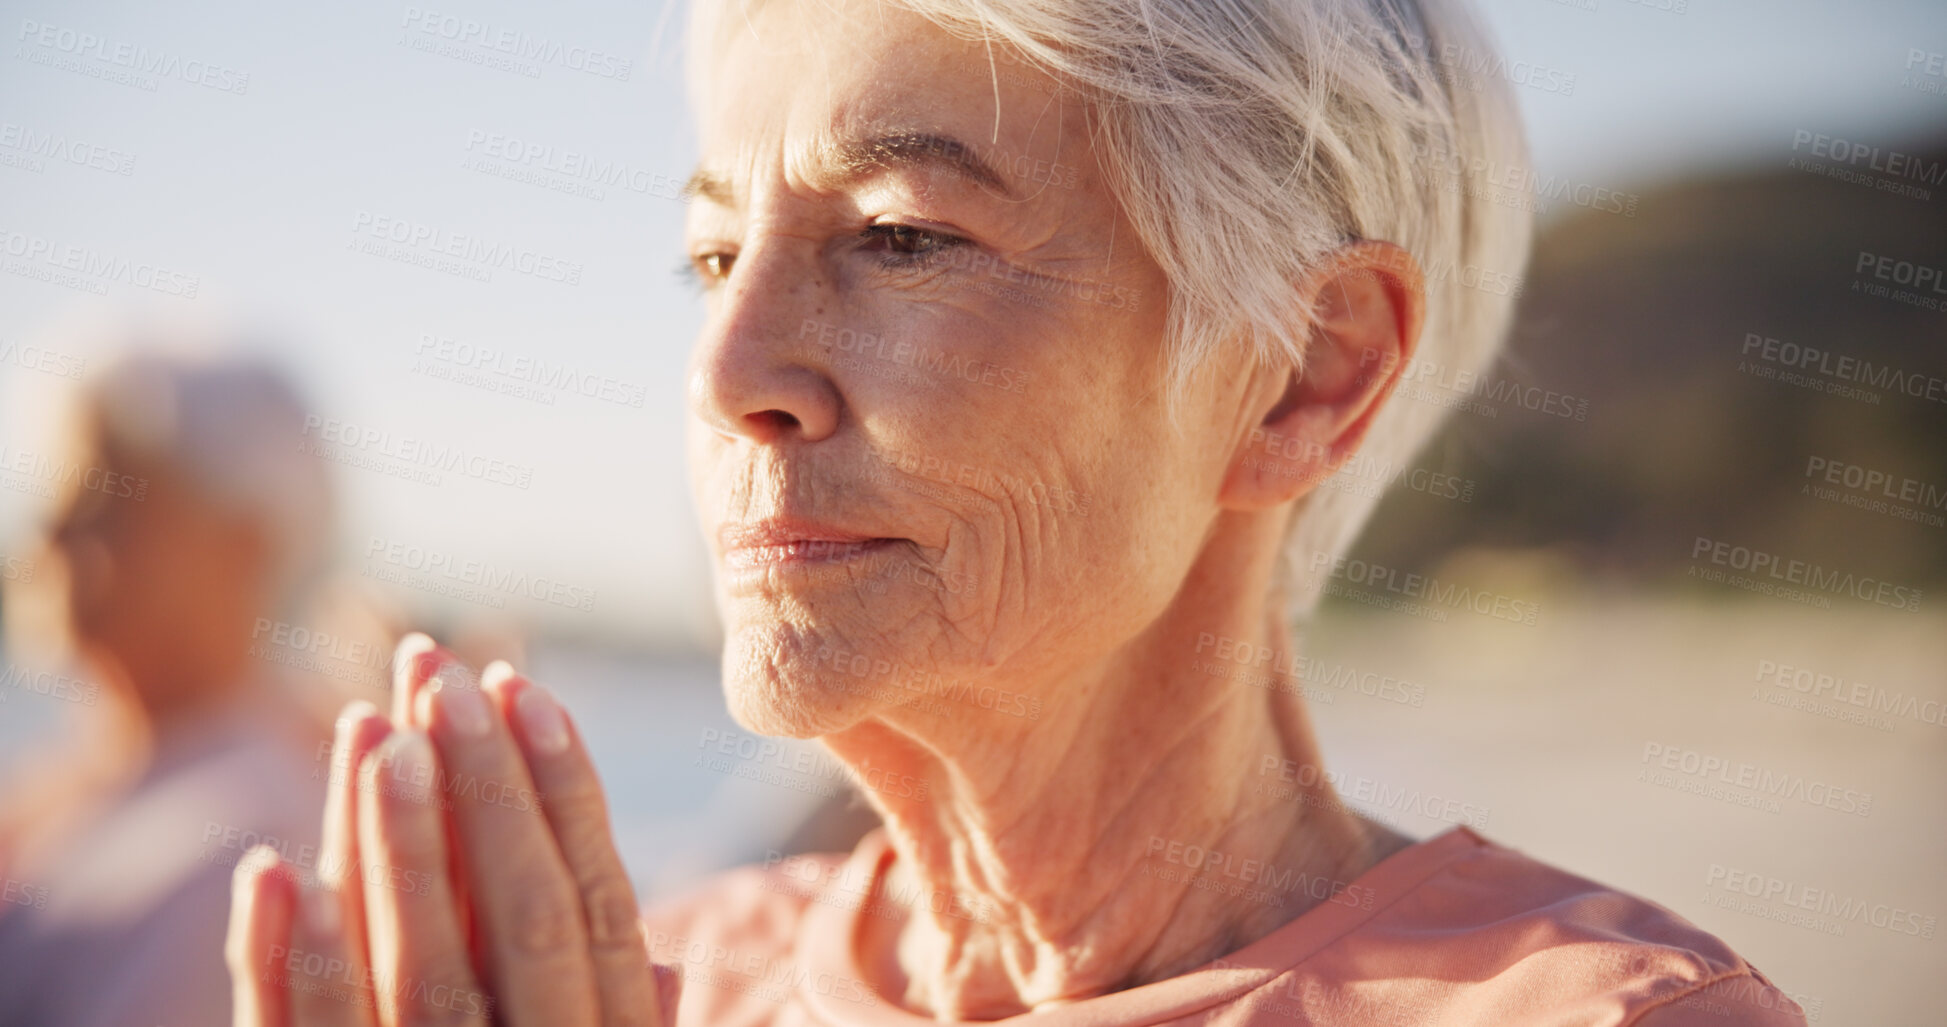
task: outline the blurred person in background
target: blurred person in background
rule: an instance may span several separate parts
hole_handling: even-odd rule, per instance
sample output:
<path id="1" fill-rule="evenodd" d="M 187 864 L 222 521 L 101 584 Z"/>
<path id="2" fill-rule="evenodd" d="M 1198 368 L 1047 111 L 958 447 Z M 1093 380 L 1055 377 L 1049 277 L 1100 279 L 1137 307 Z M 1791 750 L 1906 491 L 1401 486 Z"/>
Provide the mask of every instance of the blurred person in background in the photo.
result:
<path id="1" fill-rule="evenodd" d="M 252 648 L 263 624 L 288 617 L 326 556 L 332 490 L 323 463 L 301 451 L 306 407 L 281 373 L 253 359 L 158 352 L 138 330 L 121 357 L 84 382 L 67 425 L 59 496 L 41 548 L 44 568 L 28 593 L 9 595 L 11 647 L 52 650 L 90 690 L 75 737 L 22 760 L 0 803 L 0 870 L 34 901 L 0 904 L 0 1023 L 12 1027 L 191 1026 L 224 1023 L 231 1013 L 220 944 L 229 906 L 231 868 L 252 843 L 270 843 L 299 865 L 309 861 L 324 792 L 318 748 L 326 722 L 276 680 L 280 661 Z M 32 628 L 21 620 L 22 605 L 41 615 Z"/>

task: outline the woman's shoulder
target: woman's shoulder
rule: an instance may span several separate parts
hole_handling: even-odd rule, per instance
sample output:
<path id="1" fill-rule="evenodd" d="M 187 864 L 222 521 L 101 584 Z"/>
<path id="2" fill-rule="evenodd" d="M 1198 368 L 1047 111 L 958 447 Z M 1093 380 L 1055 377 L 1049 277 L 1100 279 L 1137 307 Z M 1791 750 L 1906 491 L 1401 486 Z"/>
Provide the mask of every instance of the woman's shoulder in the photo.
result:
<path id="1" fill-rule="evenodd" d="M 1410 849 L 1400 873 L 1376 882 L 1370 919 L 1314 959 L 1359 961 L 1367 971 L 1396 961 L 1398 970 L 1478 989 L 1472 1000 L 1519 1003 L 1525 994 L 1558 1008 L 1582 1004 L 1600 1021 L 1648 1024 L 1803 1024 L 1800 1006 L 1721 939 L 1657 903 L 1570 872 L 1488 840 L 1464 827 Z"/>

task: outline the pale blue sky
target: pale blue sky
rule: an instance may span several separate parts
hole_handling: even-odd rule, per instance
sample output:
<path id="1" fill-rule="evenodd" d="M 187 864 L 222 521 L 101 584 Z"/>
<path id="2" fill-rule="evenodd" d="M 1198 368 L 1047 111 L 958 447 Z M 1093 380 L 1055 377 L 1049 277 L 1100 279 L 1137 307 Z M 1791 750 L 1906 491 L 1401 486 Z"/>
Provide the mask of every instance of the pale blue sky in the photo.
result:
<path id="1" fill-rule="evenodd" d="M 697 300 L 675 279 L 681 206 L 667 197 L 694 160 L 676 64 L 681 15 L 663 2 L 316 4 L 274 14 L 237 0 L 194 5 L 6 0 L 0 21 L 0 241 L 40 239 L 197 275 L 200 304 L 270 310 L 296 329 L 284 349 L 324 416 L 403 437 L 452 444 L 533 472 L 528 490 L 450 475 L 438 487 L 361 469 L 341 469 L 347 511 L 342 550 L 355 570 L 373 537 L 429 546 L 596 591 L 592 615 L 516 598 L 507 613 L 621 630 L 642 641 L 700 639 L 710 632 L 705 566 L 681 477 L 681 368 L 698 318 Z M 1511 59 L 1575 77 L 1572 96 L 1519 88 L 1539 171 L 1630 192 L 1684 173 L 1741 166 L 1780 168 L 1797 129 L 1894 147 L 1947 126 L 1947 96 L 1907 83 L 1909 50 L 1947 51 L 1947 4 L 1923 1 L 1690 0 L 1681 15 L 1624 0 L 1599 0 L 1594 12 L 1550 0 L 1492 0 L 1482 6 Z M 530 359 L 547 357 L 646 396 L 640 408 L 555 391 L 553 406 L 457 384 L 413 371 L 417 342 L 427 334 Z M 355 225 L 396 218 L 580 271 L 574 286 L 503 268 L 483 283 L 353 250 Z M 472 60 L 423 51 L 411 11 L 436 12 L 632 62 L 627 82 L 550 62 L 531 75 L 477 64 L 487 49 L 461 45 Z M 462 165 L 499 135 L 628 166 L 640 190 L 611 185 L 600 201 L 489 175 Z M 74 312 L 133 299 L 182 308 L 187 302 L 113 280 L 105 296 L 0 272 L 0 346 L 37 341 Z M 65 381 L 0 360 L 0 441 L 18 448 L 45 447 L 38 423 Z M 174 68 L 145 90 L 48 65 L 85 32 Z M 135 158 L 126 176 L 49 160 L 36 172 L 20 140 L 49 134 Z M 0 552 L 11 551 L 35 507 L 31 496 L 0 490 Z M 211 66 L 250 76 L 241 96 L 187 80 Z M 77 63 L 100 70 L 116 65 L 84 54 Z M 49 46 L 29 23 L 55 26 Z"/>

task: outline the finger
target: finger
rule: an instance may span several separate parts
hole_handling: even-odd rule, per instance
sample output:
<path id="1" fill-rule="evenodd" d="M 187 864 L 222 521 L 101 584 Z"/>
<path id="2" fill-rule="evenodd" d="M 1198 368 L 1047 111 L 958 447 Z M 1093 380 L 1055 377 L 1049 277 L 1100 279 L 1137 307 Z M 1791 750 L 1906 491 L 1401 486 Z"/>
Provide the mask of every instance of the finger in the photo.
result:
<path id="1" fill-rule="evenodd" d="M 674 1027 L 677 1021 L 677 1012 L 683 980 L 682 972 L 679 966 L 668 964 L 657 963 L 653 966 L 660 1018 L 657 1027 Z"/>
<path id="2" fill-rule="evenodd" d="M 603 792 L 593 764 L 565 712 L 548 691 L 521 678 L 505 662 L 495 662 L 483 673 L 482 682 L 515 729 L 556 845 L 574 881 L 587 931 L 588 949 L 600 998 L 601 1023 L 613 1025 L 652 1024 L 660 1004 L 658 978 L 651 970 L 632 884 L 614 845 Z"/>
<path id="3" fill-rule="evenodd" d="M 300 890 L 289 958 L 285 965 L 293 1027 L 373 1027 L 375 1009 L 360 961 L 354 962 L 342 917 L 345 901 L 335 888 L 314 881 Z"/>
<path id="4" fill-rule="evenodd" d="M 395 652 L 392 712 L 393 727 L 427 729 L 428 723 L 421 714 L 418 699 L 430 685 L 436 675 L 444 674 L 465 679 L 471 674 L 450 652 L 423 633 L 413 632 L 402 638 Z M 468 939 L 470 956 L 476 966 L 485 966 L 484 949 L 473 916 L 473 906 L 459 862 L 462 847 L 452 836 L 449 822 L 448 878 L 459 914 L 461 935 Z"/>
<path id="5" fill-rule="evenodd" d="M 238 1027 L 286 1027 L 291 1023 L 281 965 L 287 952 L 293 916 L 294 882 L 288 867 L 283 865 L 275 849 L 260 845 L 248 851 L 235 868 L 230 919 L 224 952 L 233 982 L 233 1023 Z"/>
<path id="6" fill-rule="evenodd" d="M 359 800 L 359 768 L 368 754 L 391 732 L 391 724 L 371 703 L 360 700 L 349 704 L 337 719 L 331 762 L 318 870 L 321 883 L 341 900 L 340 914 L 349 957 L 353 960 L 353 972 L 361 975 L 367 963 L 364 944 L 365 926 L 362 890 L 354 885 L 357 880 L 357 812 Z"/>
<path id="7" fill-rule="evenodd" d="M 392 1027 L 415 1027 L 422 1024 L 487 1023 L 493 1011 L 472 973 L 448 875 L 444 821 L 434 783 L 437 767 L 427 736 L 415 730 L 399 730 L 390 735 L 361 765 L 358 852 L 368 930 L 368 941 L 380 1022 Z"/>
<path id="8" fill-rule="evenodd" d="M 403 637 L 396 648 L 393 660 L 393 694 L 390 714 L 395 724 L 402 726 L 410 724 L 417 688 L 434 673 L 440 661 L 440 647 L 431 637 L 419 632 L 412 632 Z"/>
<path id="9" fill-rule="evenodd" d="M 513 1024 L 594 1024 L 599 1008 L 579 893 L 544 817 L 522 753 L 506 725 L 469 677 L 455 677 L 443 667 L 419 693 L 415 720 L 428 725 L 444 772 L 443 795 L 448 802 L 465 883 L 485 945 L 486 973 L 501 1016 Z"/>

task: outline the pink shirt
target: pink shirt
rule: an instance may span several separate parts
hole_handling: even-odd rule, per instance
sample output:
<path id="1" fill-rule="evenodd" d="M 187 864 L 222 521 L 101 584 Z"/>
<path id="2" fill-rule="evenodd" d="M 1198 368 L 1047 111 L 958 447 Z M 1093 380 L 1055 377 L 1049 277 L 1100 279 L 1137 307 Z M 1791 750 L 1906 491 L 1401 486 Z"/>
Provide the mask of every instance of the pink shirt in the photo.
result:
<path id="1" fill-rule="evenodd" d="M 1459 827 L 1393 854 L 1335 896 L 1239 951 L 1181 976 L 993 1023 L 1038 1027 L 1117 1027 L 1166 1024 L 1483 1025 L 1636 1025 L 1640 1027 L 1805 1025 L 1802 1010 L 1727 945 L 1666 909 L 1544 865 Z M 854 945 L 864 915 L 898 915 L 879 887 L 895 852 L 880 828 L 865 837 L 851 855 L 802 857 L 722 874 L 647 915 L 651 959 L 683 968 L 679 1027 L 937 1027 L 941 1022 L 904 1009 L 865 982 Z"/>

